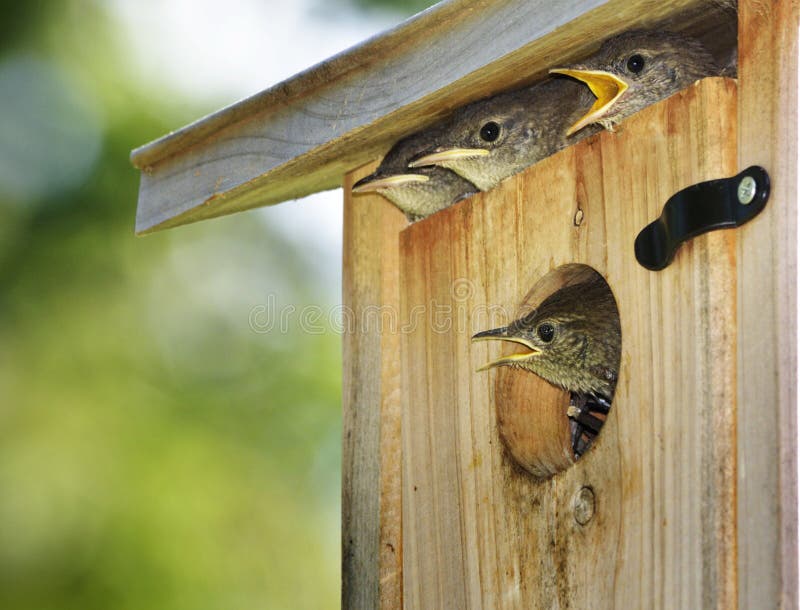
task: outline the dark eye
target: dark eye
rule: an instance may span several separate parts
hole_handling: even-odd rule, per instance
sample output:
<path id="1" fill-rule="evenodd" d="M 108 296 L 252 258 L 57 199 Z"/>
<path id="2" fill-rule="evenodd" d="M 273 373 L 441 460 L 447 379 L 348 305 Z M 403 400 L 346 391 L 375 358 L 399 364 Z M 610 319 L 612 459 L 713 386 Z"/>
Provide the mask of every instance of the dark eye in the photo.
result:
<path id="1" fill-rule="evenodd" d="M 480 136 L 484 141 L 488 142 L 492 142 L 496 140 L 499 136 L 500 132 L 500 126 L 496 122 L 490 121 L 483 125 L 480 130 Z"/>
<path id="2" fill-rule="evenodd" d="M 627 70 L 633 73 L 638 73 L 642 71 L 645 65 L 645 61 L 641 54 L 634 54 L 628 59 L 627 64 Z"/>
<path id="3" fill-rule="evenodd" d="M 546 322 L 539 325 L 536 330 L 538 337 L 545 343 L 551 342 L 554 337 L 555 333 L 555 327 L 550 323 Z"/>

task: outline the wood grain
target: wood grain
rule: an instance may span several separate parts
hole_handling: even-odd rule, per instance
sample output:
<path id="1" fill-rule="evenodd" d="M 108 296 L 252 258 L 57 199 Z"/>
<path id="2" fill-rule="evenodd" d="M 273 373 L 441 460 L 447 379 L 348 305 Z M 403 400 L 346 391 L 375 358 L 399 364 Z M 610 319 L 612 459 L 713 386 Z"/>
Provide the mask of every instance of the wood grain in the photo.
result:
<path id="1" fill-rule="evenodd" d="M 536 478 L 544 479 L 567 468 L 574 463 L 569 424 L 566 413 L 571 398 L 568 393 L 523 370 L 504 367 L 496 371 L 494 390 L 498 435 L 508 450 L 511 458 Z M 506 348 L 501 355 L 515 353 L 515 350 Z"/>
<path id="2" fill-rule="evenodd" d="M 342 485 L 342 607 L 349 610 L 398 609 L 402 607 L 401 571 L 402 553 L 400 499 L 400 381 L 399 358 L 400 346 L 397 313 L 399 309 L 398 233 L 407 223 L 402 213 L 376 195 L 351 197 L 347 188 L 344 211 L 343 302 L 343 462 Z M 362 168 L 346 179 L 351 183 L 375 167 Z"/>
<path id="3" fill-rule="evenodd" d="M 738 252 L 739 316 L 737 326 L 738 351 L 738 542 L 739 550 L 740 608 L 798 608 L 797 481 L 797 318 L 797 273 L 798 3 L 794 1 L 766 2 L 759 0 L 740 0 L 739 45 L 740 92 L 739 99 L 739 167 L 760 164 L 771 174 L 771 198 L 763 214 L 742 229 Z"/>
<path id="4" fill-rule="evenodd" d="M 404 601 L 407 608 L 731 608 L 736 606 L 735 460 L 737 231 L 720 231 L 700 236 L 682 248 L 669 268 L 655 274 L 636 264 L 632 246 L 637 232 L 659 214 L 669 195 L 696 182 L 736 174 L 736 85 L 732 80 L 709 79 L 627 120 L 617 133 L 603 133 L 545 160 L 497 187 L 407 228 L 401 235 L 401 307 L 405 321 L 418 307 L 450 311 L 451 329 L 429 321 L 402 335 Z M 491 343 L 470 344 L 469 335 L 484 328 L 486 308 L 499 305 L 511 312 L 536 280 L 557 266 L 573 262 L 588 264 L 603 274 L 617 297 L 622 326 L 622 364 L 613 409 L 593 448 L 573 466 L 545 482 L 536 482 L 506 456 L 499 440 L 493 401 L 493 373 L 474 373 L 476 368 L 499 353 Z M 584 526 L 574 516 L 576 497 L 584 486 L 593 490 L 595 516 Z M 579 227 L 572 221 L 579 207 L 585 216 Z"/>
<path id="5" fill-rule="evenodd" d="M 669 27 L 703 36 L 713 48 L 723 54 L 735 38 L 735 15 L 719 8 L 720 0 L 526 0 L 448 0 L 395 28 L 248 99 L 220 111 L 132 152 L 131 162 L 142 171 L 135 231 L 143 233 L 295 198 L 342 185 L 343 174 L 380 156 L 400 137 L 431 124 L 464 103 L 546 77 L 546 70 L 592 52 L 605 36 L 636 27 L 654 27 L 679 14 Z"/>

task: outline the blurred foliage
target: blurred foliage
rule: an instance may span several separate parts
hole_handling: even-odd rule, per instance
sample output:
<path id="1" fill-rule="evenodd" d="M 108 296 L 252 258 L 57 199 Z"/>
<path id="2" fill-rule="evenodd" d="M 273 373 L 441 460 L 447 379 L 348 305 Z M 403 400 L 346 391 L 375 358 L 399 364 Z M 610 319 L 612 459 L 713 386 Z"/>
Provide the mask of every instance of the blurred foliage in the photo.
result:
<path id="1" fill-rule="evenodd" d="M 37 34 L 37 30 L 53 11 L 63 3 L 59 0 L 26 0 L 26 2 L 16 2 L 12 0 L 0 0 L 0 38 L 0 52 L 13 47 L 24 45 Z"/>
<path id="2" fill-rule="evenodd" d="M 416 14 L 437 3 L 435 0 L 338 0 L 352 5 L 362 10 L 371 10 L 390 11 L 401 14 L 407 17 Z"/>
<path id="3" fill-rule="evenodd" d="M 30 77 L 29 98 L 13 105 L 0 92 L 0 167 L 14 168 L 9 155 L 26 153 L 31 186 L 51 174 L 44 160 L 69 164 L 71 155 L 88 155 L 86 146 L 60 147 L 64 133 L 93 133 L 99 153 L 88 158 L 87 173 L 58 183 L 58 189 L 4 189 L 0 182 L 0 586 L 0 609 L 134 609 L 331 608 L 339 600 L 340 340 L 336 333 L 304 334 L 293 321 L 285 333 L 258 334 L 249 325 L 253 307 L 269 302 L 269 295 L 297 307 L 322 301 L 312 266 L 293 255 L 293 246 L 249 213 L 137 239 L 132 233 L 139 176 L 127 161 L 130 149 L 210 110 L 166 95 L 158 108 L 142 85 L 124 77 L 125 60 L 100 2 L 72 1 L 4 4 L 0 63 Z M 66 95 L 34 93 L 43 90 L 38 65 Z M 19 129 L 29 119 L 12 114 L 11 108 L 47 122 L 48 129 Z M 83 113 L 49 102 L 73 96 Z"/>
<path id="4" fill-rule="evenodd" d="M 435 1 L 427 0 L 351 0 L 358 6 L 368 9 L 375 8 L 397 10 L 409 15 L 412 15 L 425 9 L 435 4 Z"/>

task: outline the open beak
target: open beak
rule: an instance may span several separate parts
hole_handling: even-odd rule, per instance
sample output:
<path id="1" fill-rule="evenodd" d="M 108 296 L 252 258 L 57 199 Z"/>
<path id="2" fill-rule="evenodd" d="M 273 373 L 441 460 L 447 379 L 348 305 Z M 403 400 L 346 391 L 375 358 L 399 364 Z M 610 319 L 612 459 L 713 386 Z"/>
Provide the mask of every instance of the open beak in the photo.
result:
<path id="1" fill-rule="evenodd" d="M 597 98 L 587 114 L 586 114 L 568 129 L 566 136 L 571 135 L 586 126 L 597 121 L 603 117 L 624 93 L 628 88 L 628 83 L 611 73 L 600 70 L 589 70 L 565 68 L 563 69 L 550 69 L 550 74 L 561 74 L 572 77 L 585 83 Z"/>
<path id="2" fill-rule="evenodd" d="M 489 150 L 480 148 L 453 148 L 449 149 L 438 150 L 414 160 L 407 165 L 412 168 L 434 165 L 443 165 L 450 161 L 464 158 L 484 156 L 489 155 Z"/>
<path id="3" fill-rule="evenodd" d="M 404 185 L 409 183 L 418 182 L 425 182 L 429 181 L 429 177 L 421 174 L 401 174 L 382 177 L 378 177 L 374 174 L 361 179 L 352 186 L 352 193 L 364 193 L 378 191 L 385 189 Z"/>
<path id="4" fill-rule="evenodd" d="M 512 342 L 520 344 L 526 347 L 529 351 L 521 353 L 507 355 L 481 366 L 477 371 L 484 371 L 498 366 L 512 364 L 522 361 L 528 360 L 542 354 L 541 350 L 527 340 L 510 334 L 507 326 L 478 333 L 472 337 L 472 341 L 493 340 L 499 340 Z"/>

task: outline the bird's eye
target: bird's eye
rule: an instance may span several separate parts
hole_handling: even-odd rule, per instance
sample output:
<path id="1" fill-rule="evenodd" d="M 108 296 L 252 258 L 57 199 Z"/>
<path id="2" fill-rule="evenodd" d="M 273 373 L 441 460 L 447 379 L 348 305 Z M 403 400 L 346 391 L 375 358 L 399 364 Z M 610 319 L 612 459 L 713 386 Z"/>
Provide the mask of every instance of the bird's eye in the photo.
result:
<path id="1" fill-rule="evenodd" d="M 548 343 L 552 341 L 554 337 L 555 333 L 555 327 L 550 322 L 546 322 L 539 325 L 536 330 L 538 336 L 544 343 Z"/>
<path id="2" fill-rule="evenodd" d="M 628 59 L 627 63 L 627 67 L 628 71 L 632 72 L 637 74 L 643 70 L 645 63 L 644 58 L 639 54 L 634 54 Z"/>
<path id="3" fill-rule="evenodd" d="M 493 142 L 499 137 L 500 133 L 500 126 L 495 121 L 490 121 L 483 125 L 480 130 L 480 136 L 484 141 L 489 142 Z"/>

